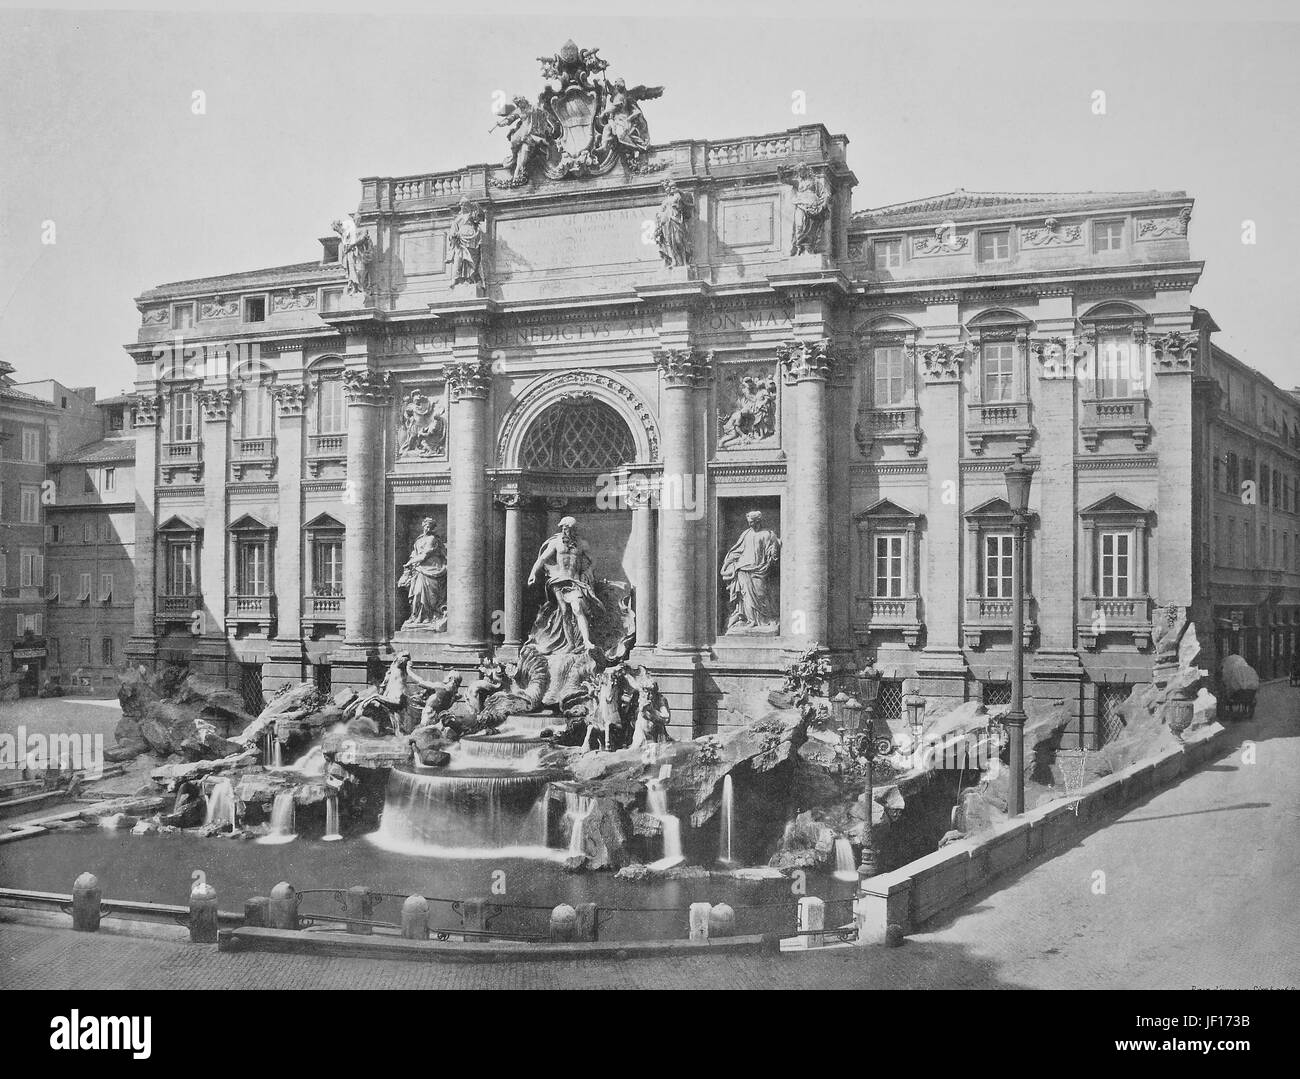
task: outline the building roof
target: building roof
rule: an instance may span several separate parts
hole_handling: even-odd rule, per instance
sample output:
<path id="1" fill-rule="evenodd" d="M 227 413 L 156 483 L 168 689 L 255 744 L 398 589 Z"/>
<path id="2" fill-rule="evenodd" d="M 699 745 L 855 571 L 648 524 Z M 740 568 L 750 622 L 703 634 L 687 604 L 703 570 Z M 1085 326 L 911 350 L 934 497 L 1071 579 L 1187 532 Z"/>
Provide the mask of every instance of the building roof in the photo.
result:
<path id="1" fill-rule="evenodd" d="M 988 216 L 990 210 L 1006 216 L 1039 213 L 1078 211 L 1190 200 L 1184 191 L 1073 192 L 972 192 L 959 188 L 951 192 L 860 211 L 853 215 L 853 223 L 880 227 L 917 223 L 932 224 L 939 220 L 967 220 Z"/>
<path id="2" fill-rule="evenodd" d="M 134 463 L 135 458 L 135 441 L 133 437 L 124 435 L 100 439 L 60 454 L 50 461 L 50 465 Z"/>
<path id="3" fill-rule="evenodd" d="M 136 400 L 135 395 L 124 393 L 108 397 L 102 398 L 98 398 L 95 403 L 99 406 L 103 407 L 124 406 L 133 406 Z"/>
<path id="4" fill-rule="evenodd" d="M 146 303 L 174 297 L 203 293 L 222 293 L 303 283 L 322 278 L 343 277 L 346 270 L 339 264 L 313 261 L 229 274 L 164 283 L 147 290 L 136 297 L 136 303 Z"/>

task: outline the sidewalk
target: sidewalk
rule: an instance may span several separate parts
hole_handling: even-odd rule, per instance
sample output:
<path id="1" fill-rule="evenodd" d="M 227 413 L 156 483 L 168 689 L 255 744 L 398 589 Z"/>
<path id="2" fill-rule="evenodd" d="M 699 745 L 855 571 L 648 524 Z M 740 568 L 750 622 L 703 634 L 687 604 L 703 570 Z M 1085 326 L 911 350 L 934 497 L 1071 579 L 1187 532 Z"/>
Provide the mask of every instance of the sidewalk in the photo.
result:
<path id="1" fill-rule="evenodd" d="M 1300 842 L 1300 690 L 1275 681 L 1262 688 L 1255 720 L 1230 726 L 1237 748 L 1051 859 L 1035 863 L 897 949 L 861 948 L 768 957 L 663 959 L 492 964 L 420 964 L 260 954 L 223 954 L 167 936 L 88 935 L 42 925 L 0 921 L 0 984 L 7 988 L 611 988 L 1144 988 L 1300 986 Z"/>

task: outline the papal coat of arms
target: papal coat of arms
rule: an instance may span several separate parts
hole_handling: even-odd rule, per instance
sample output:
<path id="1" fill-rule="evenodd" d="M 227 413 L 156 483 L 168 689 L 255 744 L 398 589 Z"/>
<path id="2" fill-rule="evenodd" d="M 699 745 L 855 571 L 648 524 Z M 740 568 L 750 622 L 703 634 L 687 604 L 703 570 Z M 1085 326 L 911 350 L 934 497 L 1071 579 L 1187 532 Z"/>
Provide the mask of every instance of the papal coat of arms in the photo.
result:
<path id="1" fill-rule="evenodd" d="M 511 147 L 503 165 L 511 173 L 507 180 L 494 182 L 497 186 L 516 187 L 526 184 L 537 167 L 551 180 L 602 175 L 612 170 L 620 159 L 633 172 L 656 171 L 647 161 L 649 148 L 648 126 L 640 102 L 662 96 L 663 87 L 627 86 L 623 79 L 609 80 L 606 74 L 608 63 L 598 56 L 599 49 L 581 49 L 570 39 L 555 56 L 539 58 L 547 83 L 534 102 L 519 94 L 500 111 L 495 127 L 504 127 Z"/>

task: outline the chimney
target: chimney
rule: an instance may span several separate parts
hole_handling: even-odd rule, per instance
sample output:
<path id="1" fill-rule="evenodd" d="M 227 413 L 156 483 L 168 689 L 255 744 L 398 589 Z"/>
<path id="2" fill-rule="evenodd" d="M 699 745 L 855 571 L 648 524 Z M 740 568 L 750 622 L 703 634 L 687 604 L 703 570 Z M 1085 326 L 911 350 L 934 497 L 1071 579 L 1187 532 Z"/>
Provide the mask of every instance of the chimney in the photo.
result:
<path id="1" fill-rule="evenodd" d="M 322 258 L 322 265 L 336 264 L 339 260 L 340 235 L 333 234 L 319 239 L 323 249 Z"/>

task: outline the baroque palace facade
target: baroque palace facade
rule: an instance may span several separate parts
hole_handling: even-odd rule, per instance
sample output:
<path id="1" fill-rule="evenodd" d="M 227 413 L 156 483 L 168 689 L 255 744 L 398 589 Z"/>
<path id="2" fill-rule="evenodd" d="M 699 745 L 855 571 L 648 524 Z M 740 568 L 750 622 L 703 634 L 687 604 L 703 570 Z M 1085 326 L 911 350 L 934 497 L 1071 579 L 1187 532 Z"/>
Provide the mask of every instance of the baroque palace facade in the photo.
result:
<path id="1" fill-rule="evenodd" d="M 1064 702 L 1077 713 L 1079 739 L 1101 739 L 1107 710 L 1148 674 L 1156 606 L 1189 607 L 1205 641 L 1215 641 L 1209 424 L 1215 409 L 1210 317 L 1190 303 L 1202 266 L 1188 252 L 1192 200 L 1181 192 L 1023 194 L 963 192 L 854 213 L 847 139 L 814 124 L 760 137 L 650 144 L 643 105 L 662 91 L 610 81 L 595 53 L 568 47 L 545 65 L 546 90 L 505 110 L 508 161 L 416 176 L 363 178 L 360 208 L 325 241 L 322 260 L 159 286 L 138 297 L 136 445 L 138 543 L 133 659 L 183 661 L 242 685 L 250 699 L 289 680 L 360 684 L 400 650 L 421 664 L 472 671 L 484 651 L 516 657 L 547 594 L 535 580 L 541 546 L 571 517 L 599 578 L 635 589 L 636 661 L 656 676 L 679 726 L 700 733 L 735 721 L 801 649 L 820 642 L 844 670 L 873 659 L 885 675 L 880 708 L 895 709 L 904 678 L 928 698 L 1003 700 L 1010 672 L 1010 521 L 1003 474 L 1017 453 L 1035 470 L 1028 544 L 1026 697 L 1030 707 Z M 1295 563 L 1285 567 L 1295 621 Z"/>

